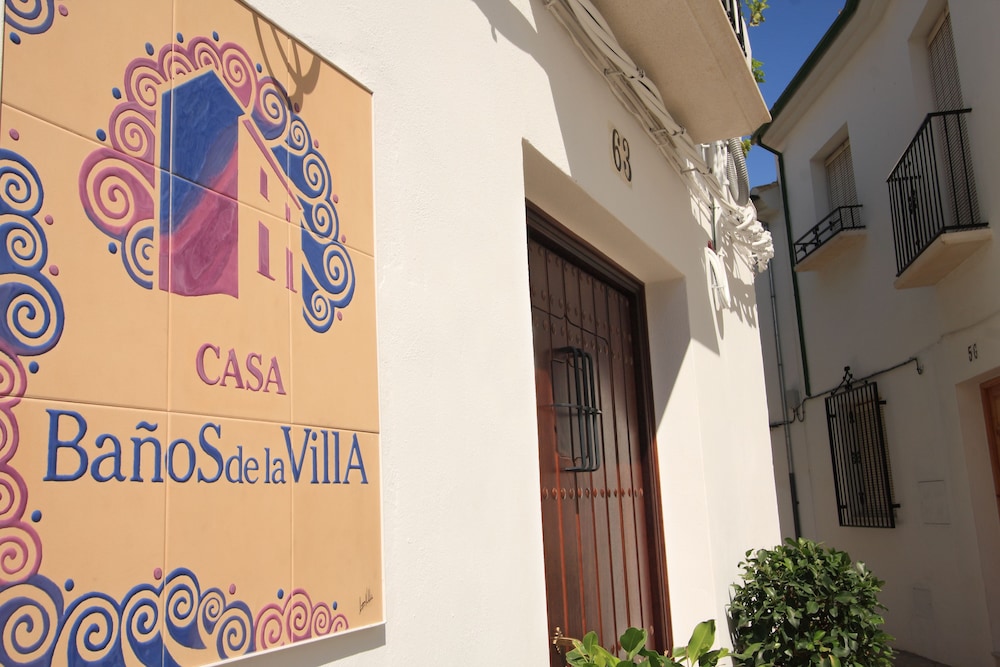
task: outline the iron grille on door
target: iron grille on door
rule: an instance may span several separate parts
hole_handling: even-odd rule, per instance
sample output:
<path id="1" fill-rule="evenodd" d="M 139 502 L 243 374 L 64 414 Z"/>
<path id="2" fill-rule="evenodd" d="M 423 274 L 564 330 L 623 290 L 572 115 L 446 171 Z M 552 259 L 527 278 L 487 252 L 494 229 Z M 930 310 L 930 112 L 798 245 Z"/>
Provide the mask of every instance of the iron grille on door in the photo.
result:
<path id="1" fill-rule="evenodd" d="M 886 444 L 882 407 L 885 403 L 879 397 L 877 384 L 873 382 L 853 387 L 848 383 L 845 388 L 834 393 L 825 400 L 839 520 L 841 526 L 894 528 L 894 508 L 890 461 Z"/>
<path id="2" fill-rule="evenodd" d="M 563 472 L 595 472 L 600 468 L 602 457 L 600 445 L 600 438 L 602 427 L 600 422 L 601 412 L 598 406 L 595 382 L 595 367 L 592 354 L 578 347 L 567 346 L 553 350 L 553 371 L 552 376 L 554 380 L 560 373 L 557 367 L 562 365 L 566 391 L 570 398 L 566 402 L 554 403 L 551 407 L 566 410 L 571 418 L 566 429 L 569 448 L 565 455 L 575 463 L 571 466 L 563 468 Z"/>

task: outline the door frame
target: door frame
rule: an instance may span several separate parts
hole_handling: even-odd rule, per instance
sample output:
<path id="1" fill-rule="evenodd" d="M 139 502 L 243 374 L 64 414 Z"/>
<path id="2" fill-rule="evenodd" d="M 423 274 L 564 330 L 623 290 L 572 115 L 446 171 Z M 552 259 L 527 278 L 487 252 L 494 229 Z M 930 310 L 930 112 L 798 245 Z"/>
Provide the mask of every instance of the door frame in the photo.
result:
<path id="1" fill-rule="evenodd" d="M 649 340 L 644 284 L 619 265 L 556 220 L 530 201 L 526 199 L 527 237 L 563 256 L 567 260 L 604 281 L 623 293 L 629 299 L 632 315 L 631 329 L 634 351 L 639 430 L 643 441 L 641 466 L 643 471 L 643 484 L 652 492 L 645 494 L 645 509 L 648 522 L 647 550 L 651 576 L 653 620 L 656 635 L 652 645 L 660 650 L 672 649 L 673 645 L 669 608 L 669 597 L 663 515 L 652 386 Z"/>
<path id="2" fill-rule="evenodd" d="M 989 454 L 993 476 L 998 515 L 1000 519 L 1000 442 L 997 435 L 997 426 L 1000 414 L 995 414 L 990 396 L 991 391 L 1000 386 L 1000 376 L 979 384 L 985 421 Z"/>

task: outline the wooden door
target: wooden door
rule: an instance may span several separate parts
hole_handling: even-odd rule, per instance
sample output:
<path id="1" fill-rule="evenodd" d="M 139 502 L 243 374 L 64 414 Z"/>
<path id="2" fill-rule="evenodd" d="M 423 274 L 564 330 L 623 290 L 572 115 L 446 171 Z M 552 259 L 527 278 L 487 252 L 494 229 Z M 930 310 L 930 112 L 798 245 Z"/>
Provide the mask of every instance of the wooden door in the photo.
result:
<path id="1" fill-rule="evenodd" d="M 1000 514 L 1000 377 L 981 385 L 981 390 L 985 415 L 990 453 L 995 485 L 995 490 L 998 512 Z"/>
<path id="2" fill-rule="evenodd" d="M 669 643 L 660 513 L 651 436 L 648 369 L 641 316 L 642 285 L 548 221 L 529 211 L 529 276 L 532 311 L 538 423 L 540 482 L 549 629 L 578 639 L 592 629 L 606 648 L 615 645 L 621 633 L 630 626 L 646 627 L 652 644 L 662 649 Z M 566 665 L 554 648 L 551 665 Z"/>

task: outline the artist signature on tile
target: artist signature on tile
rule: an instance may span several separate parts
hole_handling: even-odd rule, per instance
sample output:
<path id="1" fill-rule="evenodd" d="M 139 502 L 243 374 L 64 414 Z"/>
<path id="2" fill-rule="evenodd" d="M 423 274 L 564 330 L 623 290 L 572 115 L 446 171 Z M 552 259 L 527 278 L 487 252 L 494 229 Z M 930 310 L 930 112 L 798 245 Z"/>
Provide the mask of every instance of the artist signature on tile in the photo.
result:
<path id="1" fill-rule="evenodd" d="M 374 598 L 370 587 L 368 587 L 363 598 L 359 598 L 359 613 L 363 612 L 370 603 L 374 601 Z"/>

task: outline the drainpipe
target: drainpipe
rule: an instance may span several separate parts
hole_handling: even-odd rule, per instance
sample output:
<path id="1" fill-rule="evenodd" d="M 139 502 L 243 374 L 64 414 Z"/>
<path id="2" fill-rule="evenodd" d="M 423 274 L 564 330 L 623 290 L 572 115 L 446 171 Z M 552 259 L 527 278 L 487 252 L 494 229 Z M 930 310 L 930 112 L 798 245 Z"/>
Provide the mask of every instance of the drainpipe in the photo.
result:
<path id="1" fill-rule="evenodd" d="M 793 293 L 802 366 L 805 396 L 811 396 L 811 387 L 803 326 L 800 296 L 797 274 L 794 269 L 794 250 L 785 175 L 785 170 L 783 154 L 763 143 L 763 139 L 759 130 L 755 140 L 759 146 L 776 156 L 778 160 L 779 177 L 786 234 L 786 241 L 790 261 Z M 783 417 L 787 419 L 787 414 Z"/>
<path id="2" fill-rule="evenodd" d="M 775 329 L 775 339 L 778 364 L 779 388 L 782 411 L 782 427 L 784 431 L 794 535 L 797 540 L 801 535 L 801 526 L 793 454 L 788 408 L 785 395 L 786 388 L 779 330 L 779 320 L 775 295 L 773 269 L 769 274 L 769 282 L 773 320 Z M 781 192 L 787 246 L 790 260 L 793 292 L 805 392 L 805 396 L 811 396 L 811 390 L 805 341 L 803 327 L 799 289 L 797 275 L 794 269 L 794 250 L 785 176 L 784 161 L 782 153 L 764 144 L 758 132 L 756 139 L 757 144 L 777 157 L 779 170 L 779 185 Z"/>
<path id="3" fill-rule="evenodd" d="M 776 101 L 770 110 L 772 121 L 778 117 L 856 13 L 861 0 L 846 0 L 844 7 Z M 800 347 L 805 392 L 805 396 L 811 396 L 809 369 L 802 323 L 801 307 L 798 280 L 794 267 L 794 249 L 791 230 L 783 154 L 763 143 L 763 137 L 772 123 L 767 123 L 757 129 L 753 136 L 754 142 L 777 157 L 789 256 L 792 268 L 792 284 Z"/>
<path id="4" fill-rule="evenodd" d="M 798 501 L 790 426 L 788 419 L 788 408 L 786 396 L 786 388 L 778 312 L 773 270 L 768 272 L 769 282 L 770 301 L 772 312 L 772 324 L 774 328 L 774 333 L 779 384 L 780 401 L 783 418 L 782 424 L 786 449 L 786 457 L 789 474 L 790 496 L 793 521 L 794 536 L 796 540 L 801 536 L 800 518 L 798 508 Z"/>
<path id="5" fill-rule="evenodd" d="M 769 127 L 768 123 L 757 129 L 753 136 L 754 142 L 777 157 L 787 244 L 791 267 L 793 293 L 805 393 L 805 397 L 812 396 L 802 318 L 802 312 L 797 274 L 794 270 L 794 248 L 789 210 L 783 153 L 766 145 L 762 137 Z M 791 80 L 770 110 L 771 119 L 776 119 L 854 15 L 861 0 L 846 0 L 843 9 Z M 796 537 L 800 536 L 797 493 L 792 458 L 792 446 L 784 387 L 784 369 L 779 367 L 779 383 L 782 388 L 782 408 L 785 413 L 782 425 L 785 430 L 786 447 L 789 464 L 789 478 Z M 775 330 L 777 339 L 777 312 L 775 308 Z M 780 337 L 775 342 L 780 346 Z M 772 275 L 772 300 L 773 296 L 773 279 Z"/>

